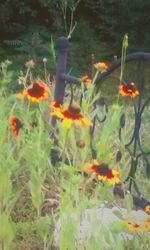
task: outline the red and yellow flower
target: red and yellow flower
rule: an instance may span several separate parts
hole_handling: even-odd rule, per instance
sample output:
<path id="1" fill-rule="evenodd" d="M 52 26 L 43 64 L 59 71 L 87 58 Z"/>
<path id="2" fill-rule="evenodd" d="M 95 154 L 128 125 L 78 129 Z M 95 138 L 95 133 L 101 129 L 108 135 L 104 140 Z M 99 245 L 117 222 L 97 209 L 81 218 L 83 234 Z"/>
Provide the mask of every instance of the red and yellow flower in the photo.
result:
<path id="1" fill-rule="evenodd" d="M 85 84 L 88 85 L 92 83 L 92 80 L 87 76 L 89 75 L 85 75 L 81 77 L 81 81 Z"/>
<path id="2" fill-rule="evenodd" d="M 93 160 L 93 163 L 89 165 L 85 166 L 84 170 L 88 172 L 90 172 L 96 174 L 99 180 L 105 181 L 112 185 L 114 185 L 121 182 L 120 179 L 120 175 L 118 170 L 109 168 L 108 164 L 104 163 L 99 164 L 97 160 Z"/>
<path id="3" fill-rule="evenodd" d="M 132 220 L 125 220 L 124 223 L 129 231 L 134 232 L 138 232 L 136 233 L 141 232 L 146 232 L 150 231 L 150 216 L 147 216 L 144 221 L 145 222 L 139 223 L 138 223 Z"/>
<path id="4" fill-rule="evenodd" d="M 135 222 L 131 220 L 125 220 L 124 223 L 126 225 L 127 229 L 128 230 L 132 232 L 138 232 L 136 233 L 140 232 L 143 232 L 144 231 L 144 227 L 143 224 L 140 224 Z"/>
<path id="5" fill-rule="evenodd" d="M 50 103 L 50 107 L 54 110 L 57 110 L 63 107 L 62 106 L 62 105 L 56 101 L 54 100 Z"/>
<path id="6" fill-rule="evenodd" d="M 106 70 L 108 68 L 108 64 L 105 62 L 99 62 L 95 64 L 94 65 L 94 66 L 97 70 L 102 71 Z"/>
<path id="7" fill-rule="evenodd" d="M 125 84 L 120 85 L 119 88 L 119 93 L 123 96 L 135 97 L 139 95 L 139 91 L 135 88 L 135 85 L 132 81 L 131 83 Z"/>
<path id="8" fill-rule="evenodd" d="M 143 224 L 145 231 L 150 231 L 150 216 L 148 216 L 145 220 Z"/>
<path id="9" fill-rule="evenodd" d="M 18 134 L 21 127 L 22 129 L 22 122 L 14 115 L 10 115 L 9 120 L 10 127 L 11 129 L 12 135 L 16 137 Z"/>
<path id="10" fill-rule="evenodd" d="M 148 205 L 144 207 L 145 212 L 150 213 L 150 205 Z"/>
<path id="11" fill-rule="evenodd" d="M 49 92 L 49 88 L 43 83 L 45 82 L 39 81 L 37 82 L 35 82 L 30 86 L 23 90 L 23 92 L 18 94 L 19 95 L 17 95 L 19 99 L 24 99 L 25 97 L 29 100 L 33 102 L 39 102 L 45 99 L 48 99 Z"/>
<path id="12" fill-rule="evenodd" d="M 92 125 L 92 123 L 90 119 L 83 116 L 81 112 L 80 108 L 73 105 L 71 105 L 66 108 L 63 108 L 62 106 L 59 108 L 54 108 L 53 113 L 52 111 L 51 115 L 61 119 L 62 123 L 62 127 L 69 128 L 75 123 L 77 125 L 79 125 L 83 127 L 87 127 Z"/>

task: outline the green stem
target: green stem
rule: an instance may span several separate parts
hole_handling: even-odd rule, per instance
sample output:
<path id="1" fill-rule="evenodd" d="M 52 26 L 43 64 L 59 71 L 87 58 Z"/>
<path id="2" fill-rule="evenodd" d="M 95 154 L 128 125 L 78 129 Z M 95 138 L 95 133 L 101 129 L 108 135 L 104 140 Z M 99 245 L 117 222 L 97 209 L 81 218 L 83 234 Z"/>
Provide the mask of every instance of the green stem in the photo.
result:
<path id="1" fill-rule="evenodd" d="M 25 88 L 27 88 L 27 84 L 25 83 L 27 83 L 27 79 L 30 71 L 30 67 L 28 67 L 27 70 L 24 80 L 23 84 Z"/>
<path id="2" fill-rule="evenodd" d="M 70 86 L 71 90 L 71 97 L 69 105 L 70 107 L 72 105 L 74 96 L 73 95 L 73 84 L 71 82 Z"/>
<path id="3" fill-rule="evenodd" d="M 45 80 L 46 84 L 48 84 L 47 77 L 47 69 L 46 62 L 44 62 L 44 72 Z"/>
<path id="4" fill-rule="evenodd" d="M 65 155 L 66 151 L 65 153 L 66 149 L 67 143 L 69 133 L 69 129 L 67 129 L 65 137 L 64 146 L 61 154 L 63 163 L 65 160 Z"/>
<path id="5" fill-rule="evenodd" d="M 99 72 L 99 70 L 97 70 L 94 77 L 92 81 L 92 84 L 94 84 L 98 76 Z"/>
<path id="6" fill-rule="evenodd" d="M 123 75 L 125 67 L 126 54 L 128 45 L 128 36 L 126 33 L 123 40 L 122 49 L 121 64 L 121 68 L 120 79 L 120 83 L 122 83 Z"/>
<path id="7" fill-rule="evenodd" d="M 1 245 L 1 250 L 5 250 L 4 243 L 3 239 Z"/>
<path id="8" fill-rule="evenodd" d="M 40 218 L 41 216 L 41 208 L 39 206 L 37 209 L 37 218 Z"/>

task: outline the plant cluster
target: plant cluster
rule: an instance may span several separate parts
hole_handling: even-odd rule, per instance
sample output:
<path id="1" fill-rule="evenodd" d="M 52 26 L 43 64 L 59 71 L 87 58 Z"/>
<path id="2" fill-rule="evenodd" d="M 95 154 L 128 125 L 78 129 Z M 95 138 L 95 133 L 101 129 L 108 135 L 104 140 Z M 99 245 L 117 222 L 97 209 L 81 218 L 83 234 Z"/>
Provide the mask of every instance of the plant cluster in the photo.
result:
<path id="1" fill-rule="evenodd" d="M 146 219 L 141 222 L 135 221 L 126 213 L 117 214 L 122 220 L 111 223 L 109 230 L 97 221 L 93 214 L 91 223 L 93 235 L 82 240 L 78 236 L 79 227 L 86 210 L 90 208 L 96 208 L 108 202 L 110 206 L 120 206 L 114 198 L 112 193 L 114 185 L 123 185 L 125 198 L 122 204 L 128 212 L 132 210 L 133 206 L 132 196 L 127 193 L 123 181 L 127 176 L 127 170 L 130 165 L 130 160 L 124 146 L 127 142 L 127 137 L 131 135 L 134 123 L 134 117 L 130 107 L 121 105 L 120 98 L 127 99 L 135 104 L 142 94 L 135 83 L 127 83 L 123 81 L 127 43 L 126 36 L 123 46 L 120 83 L 117 101 L 109 107 L 108 115 L 104 120 L 106 107 L 100 103 L 101 92 L 95 93 L 95 82 L 98 75 L 107 70 L 108 66 L 106 62 L 99 62 L 94 64 L 94 73 L 93 77 L 86 75 L 81 77 L 81 87 L 75 86 L 71 89 L 71 99 L 67 98 L 63 104 L 53 100 L 54 87 L 47 73 L 47 59 L 43 58 L 44 72 L 41 77 L 34 73 L 36 66 L 34 59 L 26 62 L 26 71 L 21 73 L 18 79 L 21 89 L 17 93 L 9 95 L 7 91 L 7 67 L 9 62 L 2 63 L 0 111 L 0 199 L 0 245 L 2 250 L 17 249 L 42 249 L 47 250 L 55 244 L 62 250 L 97 249 L 130 249 L 130 243 L 120 238 L 120 233 L 125 232 L 133 235 L 135 241 L 131 241 L 132 249 L 138 249 L 137 244 L 143 250 L 150 242 L 149 232 L 150 228 L 150 205 L 144 207 L 147 214 Z M 59 237 L 58 242 L 55 236 L 55 224 L 59 217 L 60 222 Z M 137 178 L 145 180 L 142 167 L 137 173 Z M 125 123 L 122 112 L 125 107 L 124 115 L 131 114 Z M 121 141 L 117 136 L 121 125 Z M 148 142 L 145 147 L 149 147 Z"/>

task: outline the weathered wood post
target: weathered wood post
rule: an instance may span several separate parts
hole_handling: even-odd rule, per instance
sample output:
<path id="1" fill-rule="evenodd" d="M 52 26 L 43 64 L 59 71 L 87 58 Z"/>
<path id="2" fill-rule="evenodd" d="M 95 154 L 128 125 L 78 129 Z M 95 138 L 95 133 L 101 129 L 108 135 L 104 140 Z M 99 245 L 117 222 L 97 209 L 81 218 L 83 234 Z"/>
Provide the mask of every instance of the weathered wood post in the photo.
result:
<path id="1" fill-rule="evenodd" d="M 69 41 L 68 38 L 64 37 L 59 37 L 56 43 L 57 55 L 57 62 L 56 75 L 55 82 L 54 95 L 53 100 L 60 104 L 63 104 L 63 101 L 65 93 L 65 88 L 67 82 L 71 83 L 80 84 L 81 82 L 81 80 L 73 76 L 66 74 L 67 64 L 67 54 L 69 45 Z M 52 127 L 56 129 L 57 129 L 55 125 L 56 125 L 56 117 L 52 117 L 51 122 Z"/>
<path id="2" fill-rule="evenodd" d="M 67 52 L 69 44 L 69 42 L 67 38 L 65 37 L 59 37 L 56 44 L 57 54 L 58 52 L 57 57 L 58 57 L 57 61 L 56 78 L 54 94 L 54 100 L 62 105 L 65 92 L 65 81 L 62 77 L 62 75 L 66 73 L 67 59 Z"/>
<path id="3" fill-rule="evenodd" d="M 61 77 L 66 73 L 67 61 L 67 51 L 69 46 L 69 42 L 67 38 L 65 37 L 59 37 L 56 43 L 57 55 L 57 61 L 56 74 L 54 91 L 54 95 L 53 100 L 60 104 L 63 104 L 63 102 L 65 91 L 65 85 L 66 85 L 65 81 L 66 80 Z M 56 145 L 58 143 L 56 135 L 58 133 L 58 129 L 56 125 L 56 117 L 54 116 L 52 116 L 51 121 L 51 123 L 53 130 L 51 133 L 51 138 L 53 138 Z M 53 154 L 53 151 L 50 153 Z"/>

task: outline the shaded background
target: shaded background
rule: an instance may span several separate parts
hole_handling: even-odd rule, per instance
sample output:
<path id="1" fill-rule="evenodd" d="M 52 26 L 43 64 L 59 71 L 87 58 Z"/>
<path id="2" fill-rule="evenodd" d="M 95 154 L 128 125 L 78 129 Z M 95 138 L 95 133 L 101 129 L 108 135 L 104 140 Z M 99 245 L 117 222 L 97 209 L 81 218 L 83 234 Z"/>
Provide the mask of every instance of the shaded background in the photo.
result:
<path id="1" fill-rule="evenodd" d="M 95 61 L 102 60 L 113 60 L 113 56 L 116 55 L 120 56 L 122 40 L 125 33 L 128 33 L 129 37 L 129 45 L 128 52 L 143 51 L 149 51 L 150 47 L 150 0 L 81 0 L 76 9 L 74 16 L 74 21 L 77 21 L 77 26 L 72 36 L 69 54 L 69 66 L 75 75 L 79 75 L 90 71 L 91 59 L 91 54 L 95 54 Z M 62 11 L 62 7 L 66 2 L 67 8 L 67 13 L 66 20 L 69 28 L 71 11 L 72 7 L 76 5 L 77 0 L 21 0 L 1 0 L 0 5 L 0 60 L 10 59 L 14 61 L 15 66 L 22 64 L 28 59 L 33 58 L 37 61 L 41 61 L 43 57 L 47 57 L 51 61 L 50 69 L 52 73 L 55 68 L 50 44 L 52 40 L 55 43 L 57 36 L 66 35 L 64 25 Z"/>

